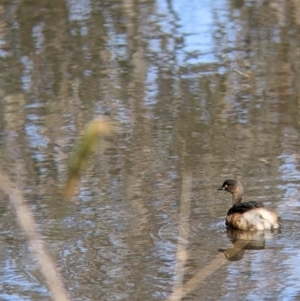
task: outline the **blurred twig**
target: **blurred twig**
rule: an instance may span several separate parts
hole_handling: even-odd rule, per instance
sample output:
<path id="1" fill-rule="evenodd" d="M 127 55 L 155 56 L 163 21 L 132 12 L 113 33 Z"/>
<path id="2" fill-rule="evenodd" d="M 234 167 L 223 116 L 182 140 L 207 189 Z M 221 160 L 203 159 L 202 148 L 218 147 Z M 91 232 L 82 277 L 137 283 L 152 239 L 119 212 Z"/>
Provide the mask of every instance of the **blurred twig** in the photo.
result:
<path id="1" fill-rule="evenodd" d="M 67 291 L 65 289 L 63 285 L 63 280 L 54 262 L 44 246 L 44 244 L 41 235 L 38 233 L 35 221 L 29 207 L 26 203 L 23 198 L 22 192 L 15 186 L 7 175 L 0 171 L 0 189 L 9 196 L 11 202 L 16 212 L 17 220 L 20 226 L 24 232 L 29 242 L 29 244 L 34 255 L 37 260 L 40 270 L 45 278 L 47 284 L 50 291 L 52 295 L 53 300 L 58 301 L 68 301 Z"/>
<path id="2" fill-rule="evenodd" d="M 243 72 L 237 69 L 233 69 L 233 71 L 247 78 L 250 78 L 250 76 Z"/>
<path id="3" fill-rule="evenodd" d="M 77 185 L 80 176 L 80 172 L 83 170 L 87 163 L 88 158 L 92 153 L 96 151 L 99 144 L 99 136 L 106 136 L 111 134 L 113 130 L 113 125 L 110 121 L 100 119 L 96 119 L 89 123 L 84 130 L 84 131 L 77 149 L 75 153 L 71 158 L 69 162 L 69 167 L 67 180 L 64 195 L 65 199 L 69 199 L 73 194 Z"/>

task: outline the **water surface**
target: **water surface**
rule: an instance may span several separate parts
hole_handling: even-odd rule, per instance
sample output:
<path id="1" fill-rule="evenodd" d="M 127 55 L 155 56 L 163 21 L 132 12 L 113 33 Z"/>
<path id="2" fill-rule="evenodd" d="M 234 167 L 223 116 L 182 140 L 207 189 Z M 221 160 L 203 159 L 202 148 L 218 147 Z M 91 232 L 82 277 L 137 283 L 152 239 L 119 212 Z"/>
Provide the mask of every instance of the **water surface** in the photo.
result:
<path id="1" fill-rule="evenodd" d="M 33 213 L 47 248 L 58 264 L 71 300 L 166 300 L 178 284 L 197 278 L 198 282 L 183 299 L 190 300 L 294 300 L 300 299 L 299 240 L 300 203 L 299 62 L 299 6 L 296 2 L 224 1 L 113 1 L 43 1 L 4 1 L 0 7 L 0 79 L 0 169 L 8 174 L 22 192 Z M 49 300 L 50 293 L 26 240 L 16 221 L 15 213 L 7 196 L 0 192 L 0 300 Z M 226 178 L 239 178 L 245 187 L 246 199 L 261 200 L 267 207 L 279 213 L 283 221 L 282 232 L 253 236 L 258 245 L 241 251 L 235 260 L 228 260 L 218 251 L 235 247 L 234 238 L 227 233 L 223 222 L 230 203 L 230 195 L 216 191 Z M 67 172 L 67 159 L 74 150 L 78 138 L 88 122 L 101 115 L 118 122 L 117 133 L 106 141 L 104 148 L 90 158 L 90 163 L 82 175 L 78 195 L 70 202 L 64 202 L 61 193 Z M 179 254 L 186 254 L 186 260 L 181 267 Z M 206 271 L 216 262 L 216 268 Z"/>

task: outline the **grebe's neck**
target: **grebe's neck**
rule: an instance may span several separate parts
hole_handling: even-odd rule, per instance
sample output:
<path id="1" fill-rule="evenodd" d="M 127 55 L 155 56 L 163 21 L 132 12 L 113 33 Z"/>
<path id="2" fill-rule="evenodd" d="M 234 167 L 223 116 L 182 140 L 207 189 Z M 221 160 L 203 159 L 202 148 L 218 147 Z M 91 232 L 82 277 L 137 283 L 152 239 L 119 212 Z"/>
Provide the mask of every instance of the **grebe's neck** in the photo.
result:
<path id="1" fill-rule="evenodd" d="M 242 192 L 236 192 L 232 194 L 232 205 L 239 204 L 243 202 L 244 197 Z"/>

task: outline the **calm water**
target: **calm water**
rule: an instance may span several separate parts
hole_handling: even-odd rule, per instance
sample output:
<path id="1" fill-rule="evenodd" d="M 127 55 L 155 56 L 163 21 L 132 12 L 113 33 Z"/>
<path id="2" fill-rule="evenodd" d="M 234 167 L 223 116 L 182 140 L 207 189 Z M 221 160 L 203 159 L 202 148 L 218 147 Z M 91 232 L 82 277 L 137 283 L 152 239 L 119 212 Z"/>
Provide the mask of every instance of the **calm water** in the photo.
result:
<path id="1" fill-rule="evenodd" d="M 128 1 L 63 0 L 41 1 L 2 1 L 0 8 L 0 169 L 9 175 L 21 190 L 33 213 L 47 248 L 59 267 L 71 300 L 166 300 L 178 284 L 196 282 L 190 286 L 184 300 L 300 300 L 300 88 L 300 7 L 298 2 L 230 0 L 203 1 L 163 0 Z M 1 191 L 0 199 L 0 300 L 50 300 L 50 293 L 24 235 L 17 223 L 9 198 Z M 246 198 L 263 201 L 267 207 L 279 213 L 284 221 L 281 233 L 252 234 L 226 233 L 223 220 L 230 203 L 230 195 L 216 191 L 225 178 L 239 178 L 245 186 Z M 79 194 L 70 202 L 64 202 L 60 193 L 66 177 L 68 155 L 73 152 L 80 133 L 88 122 L 99 116 L 106 116 L 118 122 L 117 134 L 107 140 L 105 148 L 90 158 L 90 164 L 81 177 Z M 239 248 L 241 240 L 249 242 L 244 249 Z M 186 261 L 180 267 L 180 257 L 186 254 Z M 230 257 L 231 249 L 237 250 L 235 257 Z"/>

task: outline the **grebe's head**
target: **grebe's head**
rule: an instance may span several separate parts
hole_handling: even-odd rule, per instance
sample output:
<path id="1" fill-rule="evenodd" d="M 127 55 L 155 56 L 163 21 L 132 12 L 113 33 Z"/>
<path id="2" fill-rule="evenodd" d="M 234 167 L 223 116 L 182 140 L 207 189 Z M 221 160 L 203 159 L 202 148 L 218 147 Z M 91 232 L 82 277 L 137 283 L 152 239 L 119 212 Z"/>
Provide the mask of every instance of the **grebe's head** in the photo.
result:
<path id="1" fill-rule="evenodd" d="M 223 190 L 228 192 L 234 195 L 243 195 L 243 187 L 241 183 L 237 180 L 233 179 L 229 179 L 225 181 L 224 181 L 223 185 L 219 188 L 216 190 Z"/>

